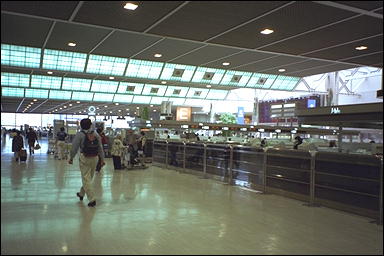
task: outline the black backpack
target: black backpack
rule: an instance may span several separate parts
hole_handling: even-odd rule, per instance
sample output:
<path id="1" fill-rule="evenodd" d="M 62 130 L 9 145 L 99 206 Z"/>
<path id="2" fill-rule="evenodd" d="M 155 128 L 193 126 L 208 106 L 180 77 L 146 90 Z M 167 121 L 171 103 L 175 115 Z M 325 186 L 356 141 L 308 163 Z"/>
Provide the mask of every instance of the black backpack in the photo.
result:
<path id="1" fill-rule="evenodd" d="M 99 149 L 99 142 L 97 138 L 94 133 L 94 132 L 88 134 L 82 131 L 84 133 L 85 137 L 83 145 L 83 154 L 87 157 L 93 157 L 98 155 Z"/>

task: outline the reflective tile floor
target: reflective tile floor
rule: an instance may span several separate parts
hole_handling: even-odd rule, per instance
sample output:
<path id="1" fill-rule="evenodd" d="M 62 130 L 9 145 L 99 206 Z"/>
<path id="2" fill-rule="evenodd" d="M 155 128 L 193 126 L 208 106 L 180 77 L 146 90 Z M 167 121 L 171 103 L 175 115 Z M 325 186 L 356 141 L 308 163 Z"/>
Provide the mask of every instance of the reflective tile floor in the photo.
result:
<path id="1" fill-rule="evenodd" d="M 11 141 L 7 139 L 2 143 L 1 166 L 1 254 L 124 254 L 128 255 L 153 254 L 179 255 L 190 254 L 227 254 L 231 255 L 258 254 L 383 254 L 383 227 L 369 222 L 367 218 L 322 207 L 312 208 L 304 206 L 302 202 L 275 195 L 265 195 L 222 184 L 216 181 L 174 171 L 152 166 L 144 170 L 114 171 L 112 161 L 109 157 L 101 174 L 96 174 L 94 181 L 98 199 L 96 208 L 87 207 L 87 199 L 80 203 L 75 195 L 81 185 L 81 181 L 77 158 L 72 166 L 65 161 L 55 160 L 52 155 L 46 155 L 47 143 L 43 141 L 41 149 L 25 163 L 14 163 L 10 149 Z"/>

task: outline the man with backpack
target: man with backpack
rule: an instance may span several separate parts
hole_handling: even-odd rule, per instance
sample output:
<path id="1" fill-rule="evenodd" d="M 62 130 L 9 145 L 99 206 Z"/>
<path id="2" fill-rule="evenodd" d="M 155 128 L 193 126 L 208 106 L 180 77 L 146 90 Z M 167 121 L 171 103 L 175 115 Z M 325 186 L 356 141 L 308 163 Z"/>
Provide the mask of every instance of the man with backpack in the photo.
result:
<path id="1" fill-rule="evenodd" d="M 73 159 L 77 153 L 80 147 L 79 165 L 81 173 L 82 179 L 82 185 L 80 192 L 77 193 L 77 195 L 82 202 L 85 193 L 89 201 L 88 206 L 93 208 L 96 204 L 96 200 L 94 191 L 92 185 L 92 180 L 94 176 L 96 167 L 99 158 L 100 156 L 101 166 L 105 165 L 104 160 L 104 154 L 101 139 L 99 135 L 91 127 L 93 122 L 87 118 L 80 121 L 81 131 L 76 134 L 73 140 L 72 145 L 72 149 L 70 153 L 70 157 L 68 163 L 71 164 L 73 163 Z"/>
<path id="2" fill-rule="evenodd" d="M 68 136 L 66 132 L 64 127 L 61 127 L 59 132 L 56 134 L 57 138 L 58 157 L 58 160 L 62 160 L 62 159 L 66 158 L 65 155 L 65 151 L 66 143 L 65 141 L 67 136 Z"/>

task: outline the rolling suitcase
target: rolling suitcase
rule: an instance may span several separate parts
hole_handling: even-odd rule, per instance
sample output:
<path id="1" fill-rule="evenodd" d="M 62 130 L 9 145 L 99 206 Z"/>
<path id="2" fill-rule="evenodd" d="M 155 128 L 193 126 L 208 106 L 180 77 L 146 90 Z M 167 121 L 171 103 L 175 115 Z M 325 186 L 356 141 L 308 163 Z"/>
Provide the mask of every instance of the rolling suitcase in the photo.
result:
<path id="1" fill-rule="evenodd" d="M 27 159 L 27 151 L 25 149 L 21 149 L 19 153 L 20 161 L 26 161 Z"/>

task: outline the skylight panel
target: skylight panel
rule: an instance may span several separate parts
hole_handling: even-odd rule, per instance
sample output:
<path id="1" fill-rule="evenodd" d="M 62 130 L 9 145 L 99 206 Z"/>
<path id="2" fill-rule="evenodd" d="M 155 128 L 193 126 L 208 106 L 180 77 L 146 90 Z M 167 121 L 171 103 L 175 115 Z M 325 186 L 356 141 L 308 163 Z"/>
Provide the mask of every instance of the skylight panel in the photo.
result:
<path id="1" fill-rule="evenodd" d="M 53 50 L 49 49 L 45 49 L 43 57 L 43 68 L 46 69 L 61 70 L 68 71 L 83 72 L 86 62 L 87 54 L 81 53 Z"/>
<path id="2" fill-rule="evenodd" d="M 41 50 L 40 48 L 28 47 L 13 45 L 5 44 L 1 44 L 1 65 L 16 66 L 24 67 L 39 68 L 40 66 L 40 62 Z"/>
<path id="3" fill-rule="evenodd" d="M 65 90 L 85 91 L 89 91 L 91 83 L 92 80 L 88 79 L 71 78 L 65 77 L 63 79 L 62 89 Z"/>
<path id="4" fill-rule="evenodd" d="M 298 82 L 299 80 L 300 79 L 296 77 L 282 76 L 278 76 L 273 84 L 270 89 L 288 90 L 292 90 Z"/>
<path id="5" fill-rule="evenodd" d="M 164 96 L 165 92 L 166 92 L 167 86 L 156 85 L 152 84 L 146 84 L 144 87 L 143 92 L 142 90 L 142 95 L 149 95 Z"/>
<path id="6" fill-rule="evenodd" d="M 69 100 L 71 99 L 72 93 L 71 91 L 55 90 L 50 90 L 49 94 L 49 98 L 52 99 Z M 74 93 L 76 93 L 75 91 Z"/>
<path id="7" fill-rule="evenodd" d="M 158 79 L 159 76 L 163 67 L 164 63 L 160 62 L 145 61 L 141 60 L 130 59 L 125 75 L 125 76 L 132 77 L 146 78 L 153 79 Z"/>
<path id="8" fill-rule="evenodd" d="M 209 89 L 197 88 L 190 88 L 190 90 L 188 92 L 187 97 L 190 98 L 199 98 L 204 99 L 207 95 L 209 91 Z"/>
<path id="9" fill-rule="evenodd" d="M 151 96 L 143 96 L 135 95 L 133 99 L 132 103 L 141 104 L 149 104 L 151 100 Z"/>
<path id="10" fill-rule="evenodd" d="M 191 80 L 193 73 L 196 68 L 195 66 L 191 66 L 178 64 L 174 64 L 166 63 L 165 66 L 161 75 L 161 79 L 167 80 L 180 81 L 188 82 Z"/>
<path id="11" fill-rule="evenodd" d="M 100 93 L 95 93 L 94 96 L 93 101 L 108 102 L 112 102 L 114 97 L 114 94 Z"/>
<path id="12" fill-rule="evenodd" d="M 35 89 L 27 89 L 29 88 L 25 89 L 25 97 L 30 98 L 43 98 L 47 99 L 48 97 L 49 90 Z"/>
<path id="13" fill-rule="evenodd" d="M 218 90 L 210 89 L 209 93 L 207 95 L 206 99 L 215 99 L 220 100 L 225 99 L 225 98 L 228 93 L 228 91 L 226 90 Z"/>
<path id="14" fill-rule="evenodd" d="M 127 59 L 125 58 L 111 57 L 107 56 L 95 55 L 90 55 L 89 58 L 86 70 L 86 72 L 91 73 L 101 74 L 114 75 L 122 76 L 124 73 L 125 68 L 127 63 Z"/>
<path id="15" fill-rule="evenodd" d="M 247 84 L 247 87 L 250 88 L 261 88 L 266 89 L 270 88 L 277 76 L 277 75 L 264 74 L 258 73 L 253 73 L 253 75 Z"/>
<path id="16" fill-rule="evenodd" d="M 169 98 L 169 101 L 173 102 L 172 103 L 172 105 L 180 106 L 184 105 L 185 99 L 186 98 L 175 98 L 171 97 L 173 98 Z"/>
<path id="17" fill-rule="evenodd" d="M 202 67 L 198 67 L 192 79 L 192 83 L 193 82 L 208 84 L 219 84 L 226 70 L 221 69 L 217 69 Z"/>
<path id="18" fill-rule="evenodd" d="M 91 91 L 98 92 L 115 93 L 116 91 L 118 86 L 118 82 L 112 81 L 97 80 L 93 80 L 92 84 Z"/>
<path id="19" fill-rule="evenodd" d="M 88 92 L 74 92 L 72 95 L 72 100 L 79 100 L 92 101 L 93 99 L 94 93 Z"/>
<path id="20" fill-rule="evenodd" d="M 1 75 L 1 85 L 4 86 L 24 87 L 29 87 L 29 82 L 30 76 L 29 74 L 25 74 L 13 73 L 2 72 Z"/>
<path id="21" fill-rule="evenodd" d="M 180 97 L 186 97 L 187 93 L 189 89 L 189 87 L 184 87 L 172 86 L 168 86 L 167 90 L 165 94 L 165 96 Z"/>
<path id="22" fill-rule="evenodd" d="M 150 100 L 150 104 L 158 105 L 162 105 L 160 104 L 164 101 L 168 101 L 169 98 L 167 97 L 152 97 L 151 102 Z"/>
<path id="23" fill-rule="evenodd" d="M 113 102 L 124 103 L 131 103 L 133 98 L 133 95 L 127 95 L 119 94 L 115 94 L 113 101 Z"/>
<path id="24" fill-rule="evenodd" d="M 142 90 L 143 90 L 144 84 L 134 83 L 120 82 L 117 93 L 132 94 L 141 94 Z"/>
<path id="25" fill-rule="evenodd" d="M 31 83 L 31 87 L 36 88 L 55 89 L 60 89 L 61 87 L 61 82 L 62 78 L 60 77 L 50 76 L 32 75 Z"/>
<path id="26" fill-rule="evenodd" d="M 241 87 L 245 87 L 252 74 L 251 72 L 244 72 L 238 71 L 228 70 L 225 74 L 221 82 L 219 83 L 222 85 L 237 86 Z"/>
<path id="27" fill-rule="evenodd" d="M 2 96 L 11 97 L 24 97 L 24 89 L 22 88 L 14 88 L 2 87 Z"/>

